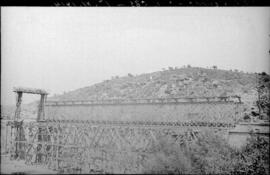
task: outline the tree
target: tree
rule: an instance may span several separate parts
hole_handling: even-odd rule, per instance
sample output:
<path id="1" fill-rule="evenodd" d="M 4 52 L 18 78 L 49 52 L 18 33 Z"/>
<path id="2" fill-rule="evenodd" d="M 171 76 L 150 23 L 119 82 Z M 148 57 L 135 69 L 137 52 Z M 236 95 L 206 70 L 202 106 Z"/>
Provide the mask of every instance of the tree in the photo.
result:
<path id="1" fill-rule="evenodd" d="M 259 111 L 259 115 L 261 118 L 262 114 L 266 114 L 268 117 L 269 120 L 270 112 L 270 108 L 269 110 L 270 102 L 269 96 L 270 86 L 270 76 L 264 72 L 258 74 L 256 74 L 257 84 L 256 89 L 258 94 L 258 98 L 256 102 Z"/>
<path id="2" fill-rule="evenodd" d="M 128 73 L 129 78 L 130 77 L 132 77 L 134 76 L 130 73 Z"/>
<path id="3" fill-rule="evenodd" d="M 173 67 L 168 67 L 168 70 L 173 70 Z"/>
<path id="4" fill-rule="evenodd" d="M 206 130 L 206 131 L 196 135 L 196 139 L 190 143 L 184 135 L 181 142 L 176 142 L 173 138 L 168 136 L 165 138 L 161 137 L 155 145 L 154 143 L 150 150 L 155 154 L 149 156 L 144 167 L 146 168 L 144 173 L 161 174 L 218 174 L 269 174 L 269 138 L 251 134 L 251 138 L 248 141 L 247 145 L 239 149 L 230 146 L 224 138 L 214 133 L 210 130 Z"/>
<path id="5" fill-rule="evenodd" d="M 234 166 L 233 171 L 235 174 L 243 173 L 248 174 L 269 174 L 269 138 L 260 136 L 253 134 L 252 134 L 248 141 L 247 145 L 245 146 L 240 150 L 238 150 L 234 152 L 234 156 L 232 160 L 233 163 L 234 161 L 233 168 Z"/>

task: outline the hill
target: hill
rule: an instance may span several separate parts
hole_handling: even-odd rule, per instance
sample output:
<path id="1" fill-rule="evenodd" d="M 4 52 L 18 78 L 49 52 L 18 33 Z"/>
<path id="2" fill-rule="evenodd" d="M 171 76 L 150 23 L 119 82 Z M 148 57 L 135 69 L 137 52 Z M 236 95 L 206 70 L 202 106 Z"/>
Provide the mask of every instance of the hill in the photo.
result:
<path id="1" fill-rule="evenodd" d="M 110 79 L 112 80 L 106 80 L 88 87 L 85 87 L 59 95 L 47 98 L 47 100 L 99 100 L 108 99 L 131 98 L 157 98 L 180 97 L 200 97 L 223 96 L 239 95 L 247 107 L 249 112 L 252 107 L 256 106 L 255 109 L 257 109 L 256 102 L 258 95 L 256 88 L 258 82 L 257 78 L 259 74 L 251 73 L 245 73 L 241 71 L 233 70 L 222 70 L 214 68 L 210 69 L 189 66 L 182 68 L 174 68 L 170 67 L 166 70 L 138 75 L 129 74 L 126 76 L 121 77 L 115 76 Z M 22 115 L 29 117 L 36 117 L 37 113 L 37 101 L 30 104 L 22 106 Z M 15 105 L 11 107 L 7 107 L 1 106 L 2 110 L 1 115 L 2 118 L 9 118 L 14 115 L 15 109 Z M 266 75 L 268 80 L 270 75 Z M 262 108 L 266 104 L 261 104 Z"/>
<path id="2" fill-rule="evenodd" d="M 81 88 L 64 94 L 48 98 L 48 100 L 96 100 L 120 98 L 155 98 L 178 97 L 202 97 L 240 95 L 243 101 L 250 104 L 256 100 L 257 94 L 255 87 L 256 85 L 256 74 L 246 73 L 237 71 L 233 71 L 214 69 L 209 69 L 189 66 L 184 68 L 175 68 L 169 67 L 169 69 L 135 76 L 131 74 L 121 77 L 115 76 L 110 80 L 106 80 L 88 87 Z"/>

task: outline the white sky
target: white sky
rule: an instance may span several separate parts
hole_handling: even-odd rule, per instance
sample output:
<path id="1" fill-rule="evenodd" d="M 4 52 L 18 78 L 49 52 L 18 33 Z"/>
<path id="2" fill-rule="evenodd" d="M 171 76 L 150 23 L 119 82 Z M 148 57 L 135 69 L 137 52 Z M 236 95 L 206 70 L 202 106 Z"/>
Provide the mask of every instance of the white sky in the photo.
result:
<path id="1" fill-rule="evenodd" d="M 219 7 L 205 8 L 191 7 L 129 8 L 118 8 L 108 7 L 104 8 L 82 7 L 1 7 L 1 104 L 15 104 L 15 96 L 11 89 L 15 86 L 21 86 L 46 89 L 52 94 L 76 89 L 94 84 L 117 75 L 123 76 L 129 73 L 138 74 L 158 71 L 163 68 L 187 65 L 204 67 L 216 65 L 223 69 L 237 69 L 250 72 L 269 72 L 270 7 Z M 31 97 L 25 101 L 31 101 Z"/>

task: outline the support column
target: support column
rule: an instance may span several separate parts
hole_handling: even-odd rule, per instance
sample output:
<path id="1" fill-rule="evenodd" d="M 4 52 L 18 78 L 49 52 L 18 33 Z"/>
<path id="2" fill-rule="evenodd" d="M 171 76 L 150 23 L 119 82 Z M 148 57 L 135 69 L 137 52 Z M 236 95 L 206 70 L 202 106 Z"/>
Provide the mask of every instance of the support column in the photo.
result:
<path id="1" fill-rule="evenodd" d="M 19 92 L 21 91 L 17 92 L 16 101 L 16 109 L 14 118 L 15 140 L 15 153 L 14 158 L 16 159 L 20 158 L 24 158 L 23 151 L 23 143 L 21 143 L 19 142 L 24 140 L 24 135 L 22 127 L 22 122 L 19 122 L 20 118 L 21 107 L 22 97 L 23 92 Z"/>
<path id="2" fill-rule="evenodd" d="M 20 119 L 21 106 L 22 98 L 22 94 L 24 93 L 20 92 L 17 92 L 16 101 L 16 109 L 15 113 L 14 120 L 17 121 Z"/>
<path id="3" fill-rule="evenodd" d="M 45 114 L 44 116 L 44 110 L 45 96 L 47 95 L 43 94 L 39 94 L 41 95 L 40 102 L 38 107 L 38 111 L 37 122 L 41 122 L 44 121 L 45 117 L 44 119 Z M 41 144 L 38 144 L 37 153 L 37 163 L 44 163 L 42 162 L 43 160 L 41 159 L 45 156 L 45 157 L 48 155 L 43 155 L 41 152 L 43 151 L 41 151 L 45 145 Z M 46 139 L 44 139 L 44 135 L 46 137 L 44 134 L 46 133 L 43 131 L 47 130 L 42 127 L 38 127 L 38 141 L 39 143 L 42 142 L 46 142 Z"/>
<path id="4" fill-rule="evenodd" d="M 37 121 L 41 121 L 45 119 L 44 109 L 45 97 L 46 95 L 45 94 L 41 94 L 40 103 L 39 102 L 38 112 Z"/>

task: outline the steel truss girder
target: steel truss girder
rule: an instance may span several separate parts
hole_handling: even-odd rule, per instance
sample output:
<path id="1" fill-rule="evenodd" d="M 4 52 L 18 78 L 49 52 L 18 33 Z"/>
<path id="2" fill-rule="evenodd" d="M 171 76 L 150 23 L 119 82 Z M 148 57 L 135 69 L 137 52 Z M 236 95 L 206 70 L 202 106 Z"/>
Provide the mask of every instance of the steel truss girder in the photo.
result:
<path id="1" fill-rule="evenodd" d="M 111 121 L 118 120 L 136 120 L 140 121 L 146 119 L 150 121 L 175 121 L 177 120 L 182 122 L 197 121 L 213 122 L 213 123 L 217 121 L 222 122 L 228 122 L 233 123 L 238 121 L 241 117 L 243 113 L 243 103 L 221 102 L 214 102 L 212 103 L 188 103 L 172 104 L 168 103 L 160 104 L 138 104 L 134 105 L 130 104 L 120 105 L 92 105 L 88 106 L 74 105 L 50 106 L 46 106 L 46 119 L 57 120 L 70 120 L 79 118 L 86 121 L 90 118 L 94 120 L 105 120 L 110 119 Z"/>

